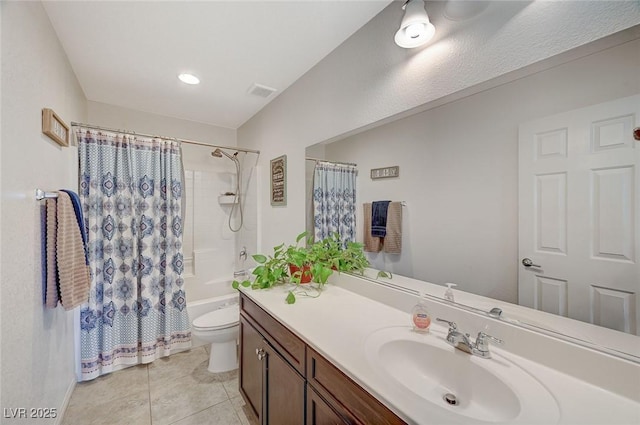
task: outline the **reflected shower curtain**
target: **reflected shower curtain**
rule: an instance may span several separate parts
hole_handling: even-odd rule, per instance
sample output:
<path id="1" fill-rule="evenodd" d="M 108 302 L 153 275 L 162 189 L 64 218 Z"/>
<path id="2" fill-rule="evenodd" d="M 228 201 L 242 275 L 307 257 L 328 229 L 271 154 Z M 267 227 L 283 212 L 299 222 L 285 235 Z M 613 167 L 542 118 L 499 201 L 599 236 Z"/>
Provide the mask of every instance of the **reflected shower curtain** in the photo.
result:
<path id="1" fill-rule="evenodd" d="M 351 165 L 322 162 L 318 162 L 315 167 L 314 174 L 313 200 L 314 214 L 314 237 L 316 241 L 323 239 L 337 232 L 345 245 L 347 241 L 355 242 L 356 228 L 355 214 L 356 210 L 356 184 L 357 168 Z"/>
<path id="2" fill-rule="evenodd" d="M 81 368 L 82 380 L 88 380 L 113 370 L 116 366 L 150 362 L 159 357 L 169 355 L 172 350 L 189 347 L 191 343 L 190 324 L 187 314 L 183 275 L 182 233 L 183 175 L 180 145 L 177 141 L 76 128 L 80 165 L 80 194 L 88 239 L 88 252 L 91 275 L 89 303 L 81 308 Z"/>

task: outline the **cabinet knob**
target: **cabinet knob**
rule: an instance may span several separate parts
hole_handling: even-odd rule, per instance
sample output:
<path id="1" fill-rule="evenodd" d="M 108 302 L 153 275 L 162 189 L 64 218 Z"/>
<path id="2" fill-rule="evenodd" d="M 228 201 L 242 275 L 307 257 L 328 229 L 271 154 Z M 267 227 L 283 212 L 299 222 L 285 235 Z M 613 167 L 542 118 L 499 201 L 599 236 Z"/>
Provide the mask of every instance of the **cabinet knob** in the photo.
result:
<path id="1" fill-rule="evenodd" d="M 258 360 L 262 360 L 266 355 L 264 349 L 260 348 L 258 349 L 257 347 L 256 352 L 256 353 Z"/>

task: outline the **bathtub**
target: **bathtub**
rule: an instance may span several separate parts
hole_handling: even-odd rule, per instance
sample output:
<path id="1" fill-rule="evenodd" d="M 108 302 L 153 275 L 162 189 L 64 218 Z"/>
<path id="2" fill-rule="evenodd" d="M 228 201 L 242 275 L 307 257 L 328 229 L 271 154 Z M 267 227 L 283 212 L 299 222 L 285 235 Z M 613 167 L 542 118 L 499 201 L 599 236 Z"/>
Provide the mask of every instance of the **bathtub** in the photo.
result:
<path id="1" fill-rule="evenodd" d="M 187 310 L 190 322 L 193 322 L 194 319 L 204 314 L 230 304 L 238 304 L 239 300 L 239 292 L 231 288 L 231 281 L 227 281 L 227 285 L 230 290 L 229 293 L 212 297 L 187 302 Z M 192 348 L 198 347 L 207 344 L 194 336 L 192 336 Z M 187 291 L 187 299 L 189 299 L 189 294 Z"/>

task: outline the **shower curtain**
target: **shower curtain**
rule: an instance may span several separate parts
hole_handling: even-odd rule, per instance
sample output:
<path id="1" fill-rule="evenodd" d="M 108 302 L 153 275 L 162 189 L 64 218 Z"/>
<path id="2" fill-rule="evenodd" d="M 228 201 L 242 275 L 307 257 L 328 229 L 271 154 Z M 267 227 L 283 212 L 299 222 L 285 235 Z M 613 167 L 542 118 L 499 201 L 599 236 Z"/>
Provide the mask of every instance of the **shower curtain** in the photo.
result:
<path id="1" fill-rule="evenodd" d="M 313 185 L 314 231 L 314 237 L 316 241 L 327 237 L 337 232 L 345 245 L 348 241 L 355 242 L 356 226 L 355 216 L 356 208 L 356 184 L 357 168 L 351 165 L 322 162 L 318 162 L 315 167 Z"/>
<path id="2" fill-rule="evenodd" d="M 187 314 L 184 288 L 182 243 L 183 175 L 180 145 L 178 141 L 75 128 L 79 148 L 80 194 L 85 221 L 91 277 L 90 297 L 87 305 L 82 306 L 80 316 L 81 374 L 82 380 L 88 380 L 113 370 L 116 366 L 150 362 L 159 357 L 169 355 L 171 351 L 191 346 L 190 323 Z"/>

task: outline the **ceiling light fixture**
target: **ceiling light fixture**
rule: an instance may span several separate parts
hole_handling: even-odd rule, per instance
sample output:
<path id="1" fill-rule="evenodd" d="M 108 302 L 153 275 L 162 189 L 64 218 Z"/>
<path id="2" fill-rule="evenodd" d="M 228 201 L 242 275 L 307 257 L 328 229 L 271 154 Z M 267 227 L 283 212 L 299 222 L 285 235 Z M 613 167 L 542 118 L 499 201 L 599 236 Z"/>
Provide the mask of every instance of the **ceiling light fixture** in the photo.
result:
<path id="1" fill-rule="evenodd" d="M 197 77 L 191 74 L 187 73 L 183 73 L 178 75 L 178 78 L 183 82 L 187 84 L 194 85 L 199 84 L 201 80 Z"/>
<path id="2" fill-rule="evenodd" d="M 400 27 L 396 33 L 394 39 L 397 45 L 404 48 L 412 48 L 420 46 L 426 43 L 432 38 L 435 33 L 435 27 L 430 22 L 424 6 L 424 0 L 407 0 L 403 6 L 404 14 Z"/>

